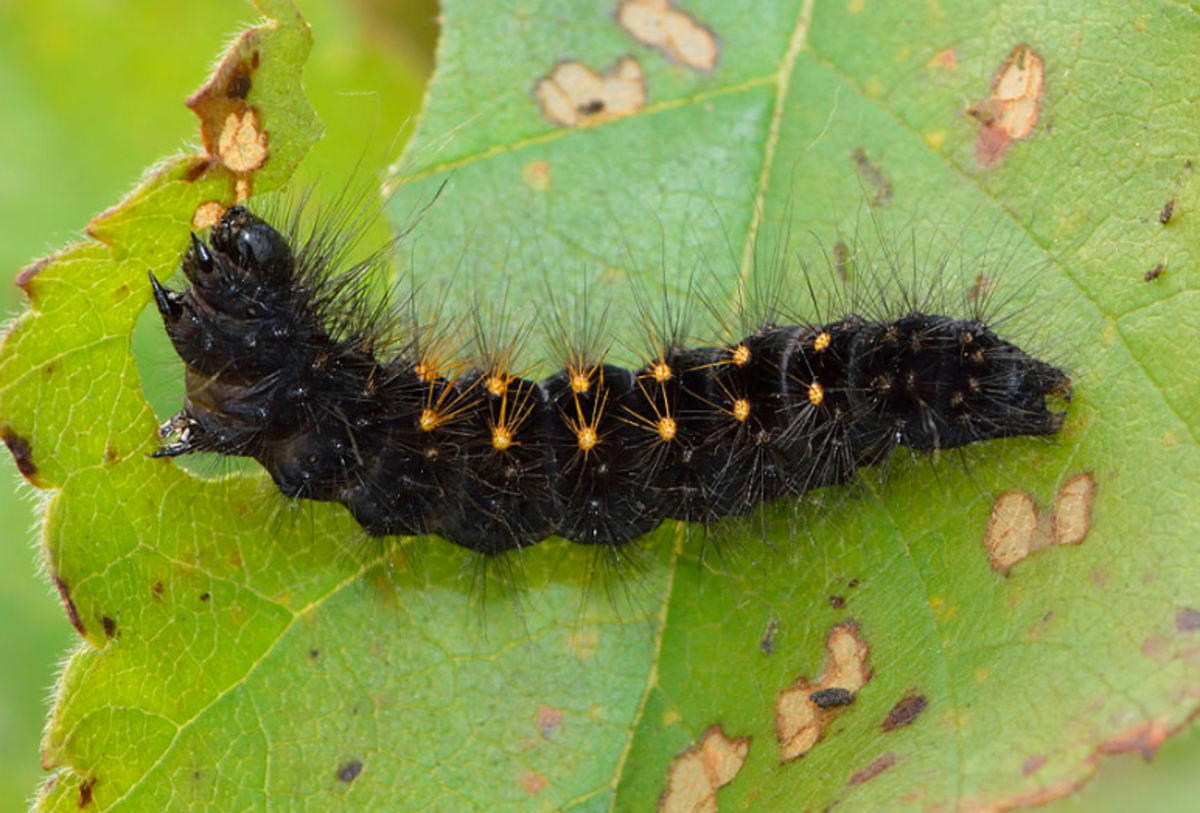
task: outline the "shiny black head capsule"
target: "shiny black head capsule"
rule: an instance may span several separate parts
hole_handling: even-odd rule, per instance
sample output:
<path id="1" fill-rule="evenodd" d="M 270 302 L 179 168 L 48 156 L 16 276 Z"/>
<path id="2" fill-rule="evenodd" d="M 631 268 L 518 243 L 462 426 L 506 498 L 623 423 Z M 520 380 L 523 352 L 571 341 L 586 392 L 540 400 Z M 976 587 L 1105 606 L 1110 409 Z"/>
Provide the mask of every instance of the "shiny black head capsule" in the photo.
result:
<path id="1" fill-rule="evenodd" d="M 259 284 L 278 285 L 290 279 L 295 269 L 294 256 L 286 238 L 274 228 L 241 206 L 236 206 L 229 209 L 212 229 L 211 240 L 213 248 L 231 262 L 239 273 Z"/>

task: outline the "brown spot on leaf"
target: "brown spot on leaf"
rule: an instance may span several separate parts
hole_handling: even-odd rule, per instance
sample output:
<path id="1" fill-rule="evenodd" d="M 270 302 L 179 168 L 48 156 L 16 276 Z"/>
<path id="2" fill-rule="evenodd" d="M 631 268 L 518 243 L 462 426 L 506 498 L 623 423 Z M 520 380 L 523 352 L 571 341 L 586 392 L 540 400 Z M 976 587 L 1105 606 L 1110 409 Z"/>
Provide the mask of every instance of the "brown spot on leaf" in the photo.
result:
<path id="1" fill-rule="evenodd" d="M 252 86 L 252 82 L 249 71 L 248 66 L 239 65 L 239 69 L 230 79 L 226 88 L 226 96 L 231 99 L 244 100 L 247 96 Z"/>
<path id="2" fill-rule="evenodd" d="M 53 582 L 59 594 L 71 623 L 81 636 L 86 636 L 86 631 L 79 614 L 76 606 L 71 598 L 70 589 L 66 582 L 56 575 L 52 575 Z"/>
<path id="3" fill-rule="evenodd" d="M 750 749 L 750 737 L 729 739 L 718 724 L 706 730 L 698 743 L 676 757 L 669 768 L 664 789 L 658 800 L 658 813 L 714 813 L 718 810 L 716 793 L 718 789 L 730 783 L 741 770 Z"/>
<path id="4" fill-rule="evenodd" d="M 886 733 L 908 725 L 915 721 L 928 707 L 928 701 L 924 695 L 909 695 L 899 701 L 889 712 L 881 724 L 881 729 Z"/>
<path id="5" fill-rule="evenodd" d="M 844 597 L 836 595 L 830 595 L 827 600 L 831 607 L 836 610 L 840 610 L 844 609 L 846 602 Z"/>
<path id="6" fill-rule="evenodd" d="M 994 503 L 983 541 L 993 569 L 1005 574 L 1016 564 L 1034 552 L 1053 545 L 1077 545 L 1084 540 L 1090 528 L 1095 482 L 1091 473 L 1083 473 L 1069 478 L 1056 493 L 1053 509 L 1047 516 L 1039 510 L 1032 497 L 1023 492 L 1011 491 L 1001 494 Z"/>
<path id="7" fill-rule="evenodd" d="M 79 790 L 78 807 L 81 809 L 88 807 L 93 801 L 93 792 L 96 780 L 93 776 L 85 779 L 80 783 Z"/>
<path id="8" fill-rule="evenodd" d="M 984 274 L 978 274 L 973 281 L 972 285 L 967 294 L 968 300 L 973 303 L 983 303 L 989 301 L 989 297 L 994 286 L 994 280 L 990 277 Z"/>
<path id="9" fill-rule="evenodd" d="M 161 597 L 163 594 L 165 589 L 162 581 L 156 581 L 153 587 L 153 591 L 156 596 Z"/>
<path id="10" fill-rule="evenodd" d="M 1095 488 L 1095 480 L 1089 472 L 1069 478 L 1060 488 L 1055 498 L 1052 526 L 1053 542 L 1058 545 L 1076 545 L 1084 541 L 1091 525 L 1091 511 Z"/>
<path id="11" fill-rule="evenodd" d="M 1160 277 L 1166 268 L 1165 264 L 1160 262 L 1144 274 L 1143 277 L 1144 282 L 1152 282 Z"/>
<path id="12" fill-rule="evenodd" d="M 851 776 L 847 783 L 848 786 L 855 786 L 864 784 L 895 765 L 897 761 L 896 754 L 888 752 L 884 754 L 876 759 L 865 768 L 857 772 Z"/>
<path id="13" fill-rule="evenodd" d="M 812 699 L 815 694 L 834 687 L 855 696 L 870 679 L 871 673 L 867 663 L 868 649 L 855 622 L 847 621 L 836 625 L 830 630 L 825 643 L 826 657 L 821 679 L 817 682 L 801 677 L 792 686 L 778 693 L 775 704 L 776 732 L 780 751 L 779 762 L 788 762 L 804 755 L 819 741 L 829 723 L 844 710 L 844 706 L 822 707 Z"/>
<path id="14" fill-rule="evenodd" d="M 361 760 L 355 759 L 351 759 L 338 768 L 336 776 L 341 782 L 350 783 L 356 779 L 363 769 L 363 764 Z"/>
<path id="15" fill-rule="evenodd" d="M 106 638 L 111 639 L 115 637 L 116 633 L 116 624 L 115 620 L 105 614 L 101 619 L 103 628 Z"/>
<path id="16" fill-rule="evenodd" d="M 759 648 L 764 654 L 769 655 L 773 654 L 775 650 L 775 635 L 779 626 L 779 620 L 773 617 L 768 623 L 765 633 L 759 644 Z"/>
<path id="17" fill-rule="evenodd" d="M 551 175 L 549 162 L 542 160 L 528 162 L 522 167 L 520 173 L 523 181 L 530 189 L 536 192 L 548 192 L 551 186 Z"/>
<path id="18" fill-rule="evenodd" d="M 210 592 L 204 592 L 198 596 L 201 602 L 206 602 L 210 600 L 211 596 Z"/>
<path id="19" fill-rule="evenodd" d="M 536 717 L 536 724 L 541 733 L 542 737 L 548 739 L 559 729 L 562 723 L 563 715 L 561 710 L 546 706 L 541 706 L 538 710 Z"/>
<path id="20" fill-rule="evenodd" d="M 189 183 L 193 183 L 202 177 L 214 163 L 211 156 L 196 156 L 189 165 L 183 175 L 183 180 Z"/>
<path id="21" fill-rule="evenodd" d="M 29 442 L 24 438 L 18 435 L 9 428 L 5 428 L 0 436 L 13 456 L 19 471 L 27 479 L 33 482 L 33 477 L 37 474 L 38 470 L 32 458 L 32 452 Z"/>
<path id="22" fill-rule="evenodd" d="M 1105 755 L 1113 755 L 1129 753 L 1137 753 L 1149 761 L 1171 734 L 1170 729 L 1160 720 L 1149 720 L 1126 729 L 1099 745 L 1096 751 Z"/>
<path id="23" fill-rule="evenodd" d="M 929 61 L 929 66 L 941 70 L 950 71 L 957 67 L 958 63 L 958 56 L 955 48 L 947 48 L 935 54 Z"/>
<path id="24" fill-rule="evenodd" d="M 1032 624 L 1026 636 L 1027 641 L 1038 640 L 1044 636 L 1055 617 L 1054 611 L 1047 611 L 1042 617 Z"/>
<path id="25" fill-rule="evenodd" d="M 1161 209 L 1158 217 L 1160 224 L 1167 225 L 1171 220 L 1175 207 L 1176 201 L 1173 197 L 1165 203 Z"/>
<path id="26" fill-rule="evenodd" d="M 880 164 L 872 163 L 865 149 L 859 147 L 852 152 L 852 160 L 862 180 L 865 184 L 874 188 L 875 192 L 870 202 L 872 207 L 885 206 L 893 199 L 893 188 L 891 182 L 883 172 Z"/>
<path id="27" fill-rule="evenodd" d="M 847 268 L 851 257 L 851 253 L 845 242 L 839 240 L 834 243 L 833 250 L 833 263 L 835 271 L 840 280 L 845 284 L 848 280 Z"/>
<path id="28" fill-rule="evenodd" d="M 1163 636 L 1159 635 L 1151 635 L 1144 640 L 1140 648 L 1143 655 L 1153 660 L 1164 662 L 1168 660 L 1171 654 L 1169 641 Z"/>
<path id="29" fill-rule="evenodd" d="M 1200 611 L 1190 608 L 1183 608 L 1177 613 L 1175 623 L 1177 630 L 1181 632 L 1193 632 L 1200 629 Z"/>
<path id="30" fill-rule="evenodd" d="M 689 14 L 673 5 L 669 0 L 624 0 L 618 8 L 616 21 L 636 40 L 661 52 L 672 61 L 698 71 L 709 72 L 716 66 L 720 51 L 720 42 L 713 32 Z"/>
<path id="31" fill-rule="evenodd" d="M 548 781 L 542 774 L 532 771 L 527 771 L 521 776 L 520 783 L 525 791 L 531 795 L 535 795 L 548 786 Z"/>
<path id="32" fill-rule="evenodd" d="M 225 211 L 225 207 L 219 201 L 207 201 L 198 205 L 194 211 L 191 221 L 192 227 L 197 231 L 202 231 L 211 227 L 217 223 Z"/>
<path id="33" fill-rule="evenodd" d="M 1044 755 L 1034 754 L 1029 757 L 1023 762 L 1021 770 L 1022 775 L 1026 777 L 1036 774 L 1048 761 Z"/>
<path id="34" fill-rule="evenodd" d="M 564 126 L 588 125 L 623 117 L 641 110 L 646 104 L 645 80 L 639 63 L 633 57 L 622 57 L 613 69 L 600 74 L 588 66 L 576 61 L 565 61 L 558 63 L 550 74 L 539 81 L 534 91 L 534 97 L 541 107 L 543 114 L 554 123 Z"/>
<path id="35" fill-rule="evenodd" d="M 1044 90 L 1045 67 L 1041 58 L 1028 45 L 1017 45 L 994 76 L 989 97 L 968 109 L 968 113 L 980 121 L 981 125 L 975 144 L 976 161 L 981 167 L 989 167 L 999 162 L 1013 143 L 1029 136 L 1038 122 L 1040 105 Z"/>

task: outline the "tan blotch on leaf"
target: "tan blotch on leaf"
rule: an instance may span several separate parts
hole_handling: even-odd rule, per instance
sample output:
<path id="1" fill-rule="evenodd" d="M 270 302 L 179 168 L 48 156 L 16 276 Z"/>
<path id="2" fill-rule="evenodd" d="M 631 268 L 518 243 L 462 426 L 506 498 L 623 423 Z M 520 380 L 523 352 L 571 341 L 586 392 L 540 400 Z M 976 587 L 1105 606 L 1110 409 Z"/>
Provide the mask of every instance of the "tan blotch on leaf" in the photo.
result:
<path id="1" fill-rule="evenodd" d="M 822 708 L 810 698 L 816 692 L 828 689 L 842 689 L 855 696 L 871 678 L 871 672 L 867 662 L 869 650 L 855 621 L 848 621 L 834 626 L 828 634 L 825 642 L 826 660 L 820 680 L 815 682 L 803 677 L 798 679 L 795 684 L 779 692 L 775 705 L 776 729 L 780 762 L 789 762 L 806 754 L 821 738 L 828 724 L 849 706 L 841 705 Z"/>
<path id="2" fill-rule="evenodd" d="M 1055 497 L 1052 521 L 1052 537 L 1055 545 L 1077 545 L 1085 539 L 1090 529 L 1091 521 L 1091 510 L 1095 487 L 1095 481 L 1090 474 L 1085 473 L 1070 478 L 1060 488 Z"/>
<path id="3" fill-rule="evenodd" d="M 714 813 L 718 811 L 717 790 L 733 781 L 742 768 L 750 748 L 750 737 L 732 739 L 726 736 L 719 725 L 706 730 L 699 743 L 678 755 L 673 761 L 668 771 L 665 787 L 658 801 L 658 813 Z"/>
<path id="4" fill-rule="evenodd" d="M 618 7 L 617 22 L 633 37 L 644 44 L 661 52 L 673 61 L 695 70 L 707 72 L 715 68 L 719 55 L 719 43 L 713 32 L 696 21 L 691 15 L 675 6 L 668 0 L 626 0 Z"/>
<path id="5" fill-rule="evenodd" d="M 1018 562 L 1027 557 L 1032 549 L 1038 526 L 1039 513 L 1036 504 L 1027 493 L 1016 491 L 1010 491 L 1002 494 L 995 500 L 985 537 L 985 541 L 991 565 L 994 570 L 1005 572 Z"/>
<path id="6" fill-rule="evenodd" d="M 267 134 L 261 128 L 257 112 L 251 107 L 240 114 L 232 112 L 228 114 L 218 139 L 218 156 L 227 167 L 237 173 L 246 173 L 260 168 L 268 157 Z"/>
<path id="7" fill-rule="evenodd" d="M 1004 573 L 1036 551 L 1054 545 L 1076 545 L 1082 543 L 1090 530 L 1095 481 L 1089 472 L 1070 477 L 1059 489 L 1055 497 L 1052 511 L 1046 516 L 1039 509 L 1033 498 L 1025 492 L 1015 491 L 1004 492 L 995 500 L 983 542 L 992 567 L 996 572 Z"/>
<path id="8" fill-rule="evenodd" d="M 968 112 L 983 123 L 975 143 L 976 161 L 982 166 L 990 166 L 998 162 L 1014 142 L 1028 137 L 1033 131 L 1039 119 L 1040 104 L 1044 94 L 1045 67 L 1042 58 L 1025 44 L 1015 47 L 993 78 L 990 95 L 987 99 L 969 108 Z"/>
<path id="9" fill-rule="evenodd" d="M 220 202 L 214 201 L 208 201 L 198 205 L 193 214 L 191 223 L 194 230 L 201 231 L 208 229 L 217 223 L 225 210 L 224 206 Z"/>
<path id="10" fill-rule="evenodd" d="M 549 75 L 539 81 L 534 91 L 534 96 L 548 119 L 562 126 L 593 124 L 630 115 L 642 109 L 646 103 L 645 79 L 640 64 L 631 57 L 623 57 L 612 70 L 600 74 L 585 64 L 575 61 L 560 62 Z"/>

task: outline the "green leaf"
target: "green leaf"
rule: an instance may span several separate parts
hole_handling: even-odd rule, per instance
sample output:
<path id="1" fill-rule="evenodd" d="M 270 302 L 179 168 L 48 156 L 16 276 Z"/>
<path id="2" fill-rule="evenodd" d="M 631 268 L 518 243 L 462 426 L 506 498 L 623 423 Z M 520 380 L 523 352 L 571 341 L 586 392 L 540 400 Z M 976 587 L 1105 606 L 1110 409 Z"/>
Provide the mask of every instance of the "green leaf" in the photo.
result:
<path id="1" fill-rule="evenodd" d="M 965 267 L 1001 246 L 1001 294 L 1028 313 L 1047 349 L 1072 370 L 1077 394 L 1061 437 L 990 444 L 969 466 L 897 459 L 887 476 L 768 513 L 765 530 L 738 531 L 720 568 L 677 526 L 648 536 L 646 569 L 628 580 L 629 601 L 597 594 L 592 552 L 555 541 L 524 551 L 525 613 L 491 601 L 482 631 L 472 560 L 436 538 L 404 544 L 420 557 L 371 546 L 340 507 L 287 508 L 260 474 L 206 481 L 144 456 L 157 442 L 127 338 L 149 298 L 144 273 L 173 267 L 197 204 L 234 193 L 227 174 L 187 181 L 190 159 L 168 165 L 89 231 L 101 241 L 66 250 L 25 281 L 33 309 L 14 325 L 0 353 L 0 410 L 5 434 L 38 485 L 55 489 L 47 520 L 47 559 L 87 640 L 63 675 L 45 752 L 58 780 L 39 802 L 44 809 L 244 808 L 649 810 L 666 787 L 672 759 L 718 725 L 746 758 L 722 776 L 721 809 L 1005 809 L 1069 793 L 1111 752 L 1152 750 L 1197 711 L 1197 537 L 1187 509 L 1200 481 L 1194 353 L 1194 284 L 1197 135 L 1189 105 L 1200 20 L 1188 6 L 1164 3 L 1139 14 L 1119 4 L 1015 3 L 757 3 L 753 16 L 729 3 L 691 2 L 693 54 L 704 54 L 705 31 L 719 44 L 715 67 L 698 70 L 632 38 L 609 6 L 588 11 L 564 0 L 497 8 L 446 2 L 436 77 L 391 210 L 405 224 L 450 179 L 404 254 L 424 286 L 444 282 L 460 310 L 506 293 L 513 321 L 548 310 L 547 288 L 569 314 L 584 294 L 607 303 L 614 335 L 633 336 L 637 283 L 685 292 L 693 280 L 711 301 L 771 274 L 771 251 L 798 234 L 828 248 L 867 211 L 859 243 L 916 228 L 924 255 Z M 261 105 L 273 155 L 253 177 L 256 194 L 283 182 L 318 131 L 298 87 L 308 34 L 287 3 L 270 6 L 249 104 Z M 775 718 L 779 695 L 804 677 L 818 684 L 835 627 L 865 643 L 871 677 L 807 754 L 781 765 Z M 1092 481 L 1091 528 L 1077 545 L 1045 547 L 999 573 L 983 543 L 995 506 L 1038 504 L 1043 524 L 1067 524 L 1061 489 Z M 541 113 L 537 85 L 564 59 L 605 71 L 626 56 L 644 79 L 644 108 L 635 89 L 558 108 L 585 121 L 564 127 Z M 1000 128 L 1022 120 L 987 97 L 1012 56 L 1023 78 L 1044 62 L 1036 126 L 999 156 Z M 922 265 L 915 284 L 934 287 L 935 265 Z"/>

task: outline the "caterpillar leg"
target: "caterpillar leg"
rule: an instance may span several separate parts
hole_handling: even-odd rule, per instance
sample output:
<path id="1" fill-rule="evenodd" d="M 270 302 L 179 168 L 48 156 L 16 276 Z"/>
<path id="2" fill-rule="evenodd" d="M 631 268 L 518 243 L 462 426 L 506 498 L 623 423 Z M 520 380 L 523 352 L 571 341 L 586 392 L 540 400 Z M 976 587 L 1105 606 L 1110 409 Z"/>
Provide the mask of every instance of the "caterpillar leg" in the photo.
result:
<path id="1" fill-rule="evenodd" d="M 172 441 L 149 455 L 153 458 L 175 457 L 188 454 L 200 448 L 200 444 L 198 440 L 198 424 L 182 410 L 170 418 L 159 427 L 158 434 L 163 441 Z"/>

